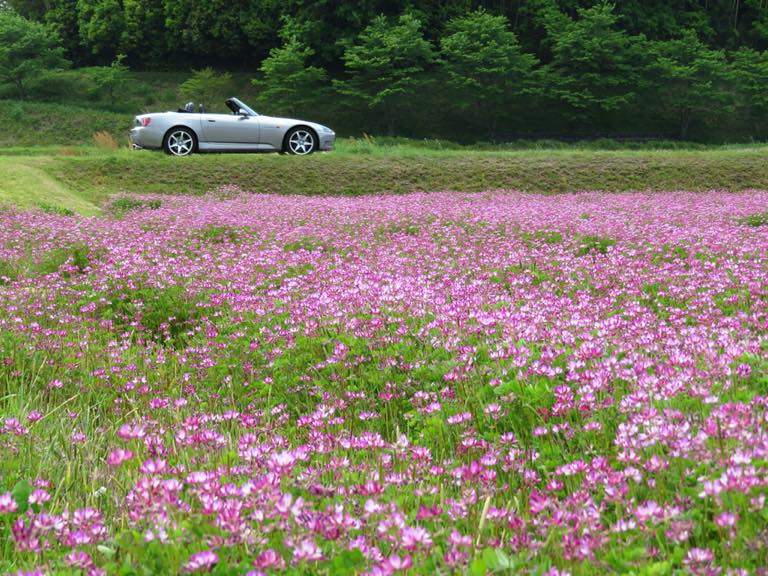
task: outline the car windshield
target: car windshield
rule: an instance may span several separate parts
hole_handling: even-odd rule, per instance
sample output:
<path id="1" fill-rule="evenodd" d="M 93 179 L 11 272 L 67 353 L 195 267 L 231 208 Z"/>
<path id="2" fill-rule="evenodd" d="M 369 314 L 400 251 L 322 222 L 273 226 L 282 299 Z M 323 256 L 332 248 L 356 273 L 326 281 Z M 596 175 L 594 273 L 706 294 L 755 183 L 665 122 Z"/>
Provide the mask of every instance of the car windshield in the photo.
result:
<path id="1" fill-rule="evenodd" d="M 235 114 L 239 114 L 240 109 L 245 110 L 248 115 L 253 116 L 258 116 L 258 113 L 252 109 L 243 102 L 236 98 L 231 98 L 226 101 L 227 107 Z"/>

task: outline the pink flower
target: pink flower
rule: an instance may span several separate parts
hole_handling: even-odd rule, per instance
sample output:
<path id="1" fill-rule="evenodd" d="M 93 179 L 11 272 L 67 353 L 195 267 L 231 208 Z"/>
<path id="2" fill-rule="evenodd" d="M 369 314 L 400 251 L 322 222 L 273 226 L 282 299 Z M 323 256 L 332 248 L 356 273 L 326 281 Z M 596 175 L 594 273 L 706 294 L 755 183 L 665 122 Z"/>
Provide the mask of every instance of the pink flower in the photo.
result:
<path id="1" fill-rule="evenodd" d="M 401 543 L 404 548 L 408 550 L 413 550 L 420 546 L 428 549 L 432 544 L 432 540 L 428 531 L 420 527 L 411 527 L 405 526 L 401 532 Z"/>
<path id="2" fill-rule="evenodd" d="M 284 567 L 285 563 L 283 559 L 278 552 L 271 548 L 265 550 L 253 561 L 253 565 L 257 568 L 262 569 L 275 568 L 275 569 Z"/>
<path id="3" fill-rule="evenodd" d="M 711 550 L 702 548 L 692 548 L 687 553 L 685 561 L 684 559 L 684 564 L 689 565 L 698 565 L 711 563 L 715 558 L 714 554 Z"/>
<path id="4" fill-rule="evenodd" d="M 738 521 L 739 516 L 735 513 L 726 511 L 718 515 L 715 519 L 715 523 L 718 527 L 722 528 L 731 527 L 735 526 Z"/>
<path id="5" fill-rule="evenodd" d="M 392 571 L 408 570 L 412 565 L 412 560 L 411 556 L 405 556 L 401 559 L 398 555 L 393 554 L 385 561 L 385 565 Z"/>
<path id="6" fill-rule="evenodd" d="M 468 412 L 458 413 L 447 418 L 447 423 L 451 425 L 459 424 L 473 420 L 472 419 L 472 415 Z"/>
<path id="7" fill-rule="evenodd" d="M 115 467 L 118 466 L 124 462 L 132 459 L 134 455 L 132 451 L 125 449 L 115 449 L 108 455 L 107 460 L 108 465 Z"/>
<path id="8" fill-rule="evenodd" d="M 43 504 L 51 500 L 50 494 L 46 491 L 42 489 L 36 489 L 30 494 L 29 501 L 30 504 Z"/>
<path id="9" fill-rule="evenodd" d="M 299 545 L 294 548 L 293 555 L 293 559 L 295 563 L 299 563 L 303 561 L 312 562 L 322 560 L 323 556 L 322 552 L 312 539 L 305 539 L 299 543 Z"/>
<path id="10" fill-rule="evenodd" d="M 65 563 L 70 567 L 74 567 L 84 569 L 91 569 L 94 565 L 92 558 L 86 552 L 73 550 L 65 556 Z"/>
<path id="11" fill-rule="evenodd" d="M 218 563 L 219 559 L 217 554 L 211 550 L 207 550 L 193 554 L 183 568 L 187 572 L 194 572 L 204 570 L 210 570 Z"/>
<path id="12" fill-rule="evenodd" d="M 167 466 L 166 460 L 159 459 L 148 459 L 141 465 L 140 470 L 141 473 L 149 475 L 155 475 L 162 474 L 166 470 Z"/>
<path id="13" fill-rule="evenodd" d="M 0 496 L 0 513 L 11 513 L 15 512 L 18 508 L 16 501 L 10 492 L 6 492 Z"/>
<path id="14" fill-rule="evenodd" d="M 472 539 L 471 536 L 465 536 L 461 534 L 461 533 L 454 529 L 449 536 L 448 540 L 453 547 L 471 547 L 472 543 Z"/>
<path id="15" fill-rule="evenodd" d="M 742 363 L 737 366 L 736 371 L 737 375 L 743 378 L 747 378 L 751 375 L 752 371 L 752 366 L 746 363 Z"/>
<path id="16" fill-rule="evenodd" d="M 277 474 L 282 474 L 289 473 L 297 459 L 295 455 L 288 451 L 283 451 L 271 454 L 267 464 L 269 470 Z"/>

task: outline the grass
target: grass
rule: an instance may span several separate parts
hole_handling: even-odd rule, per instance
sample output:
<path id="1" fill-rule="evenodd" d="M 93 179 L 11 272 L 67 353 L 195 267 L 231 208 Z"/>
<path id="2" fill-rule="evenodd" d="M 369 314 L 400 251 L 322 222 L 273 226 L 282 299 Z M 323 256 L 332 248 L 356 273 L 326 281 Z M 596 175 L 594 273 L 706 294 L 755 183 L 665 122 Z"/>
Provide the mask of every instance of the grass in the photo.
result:
<path id="1" fill-rule="evenodd" d="M 90 107 L 37 102 L 22 102 L 10 100 L 0 100 L 0 123 L 3 127 L 0 137 L 0 147 L 12 147 L 46 145 L 80 145 L 93 143 L 93 133 L 102 132 L 109 133 L 126 146 L 128 142 L 127 134 L 133 119 L 133 115 L 108 111 Z"/>
<path id="2" fill-rule="evenodd" d="M 85 199 L 69 186 L 61 183 L 50 173 L 43 169 L 43 165 L 30 158 L 25 157 L 25 161 L 21 161 L 16 157 L 0 157 L 0 205 L 13 205 L 25 208 L 40 208 L 49 211 L 56 208 L 61 208 L 87 215 L 97 214 L 99 210 L 97 206 Z"/>
<path id="3" fill-rule="evenodd" d="M 203 194 L 221 185 L 234 184 L 247 191 L 288 194 L 325 195 L 353 195 L 447 190 L 476 191 L 505 188 L 538 193 L 556 193 L 586 190 L 623 191 L 702 190 L 721 189 L 734 191 L 752 188 L 768 188 L 767 148 L 759 146 L 686 150 L 606 151 L 577 149 L 480 151 L 471 149 L 448 150 L 402 143 L 361 145 L 359 140 L 341 140 L 337 152 L 303 158 L 275 155 L 212 154 L 176 159 L 155 151 L 101 150 L 94 147 L 44 147 L 40 149 L 16 147 L 0 155 L 0 202 L 24 207 L 57 206 L 85 214 L 94 214 L 110 195 L 141 193 Z"/>

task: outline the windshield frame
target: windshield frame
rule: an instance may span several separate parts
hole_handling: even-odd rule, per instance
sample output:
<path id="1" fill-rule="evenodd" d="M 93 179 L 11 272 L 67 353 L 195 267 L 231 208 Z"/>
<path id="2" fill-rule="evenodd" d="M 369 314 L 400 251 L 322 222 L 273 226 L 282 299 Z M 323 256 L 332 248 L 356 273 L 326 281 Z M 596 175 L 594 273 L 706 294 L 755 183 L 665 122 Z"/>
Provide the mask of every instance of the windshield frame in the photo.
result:
<path id="1" fill-rule="evenodd" d="M 246 104 L 237 98 L 233 97 L 226 100 L 226 105 L 233 113 L 238 114 L 240 109 L 245 110 L 249 116 L 258 116 L 260 115 L 256 112 Z"/>

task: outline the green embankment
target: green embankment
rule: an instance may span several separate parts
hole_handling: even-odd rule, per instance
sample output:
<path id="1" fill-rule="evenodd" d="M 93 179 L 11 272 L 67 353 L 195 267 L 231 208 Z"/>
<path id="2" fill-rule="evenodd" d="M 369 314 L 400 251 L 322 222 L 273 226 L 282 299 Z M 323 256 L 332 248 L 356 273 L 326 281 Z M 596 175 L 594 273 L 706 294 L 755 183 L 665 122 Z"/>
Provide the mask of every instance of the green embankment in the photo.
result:
<path id="1" fill-rule="evenodd" d="M 687 190 L 692 191 L 719 189 L 736 191 L 751 188 L 768 189 L 768 147 L 756 147 L 686 151 L 622 151 L 546 150 L 497 152 L 422 150 L 406 146 L 360 150 L 358 146 L 342 143 L 340 151 L 301 158 L 271 154 L 225 154 L 197 155 L 187 158 L 171 158 L 159 152 L 118 150 L 113 152 L 79 149 L 16 150 L 15 154 L 0 155 L 0 202 L 28 206 L 46 204 L 63 207 L 83 213 L 92 213 L 109 195 L 127 193 L 201 194 L 225 184 L 235 184 L 246 190 L 256 192 L 317 195 L 350 195 L 444 190 L 477 191 L 502 188 L 541 193 L 554 193 L 585 190 L 625 191 Z"/>
<path id="2" fill-rule="evenodd" d="M 48 171 L 42 168 L 41 163 L 26 157 L 0 157 L 0 205 L 13 205 L 25 208 L 33 208 L 38 207 L 67 209 L 86 215 L 90 215 L 99 213 L 99 208 L 51 175 Z"/>
<path id="3" fill-rule="evenodd" d="M 63 145 L 74 145 L 92 144 L 94 134 L 98 132 L 106 132 L 112 135 L 120 145 L 128 145 L 127 135 L 133 120 L 133 115 L 108 111 L 92 107 L 36 102 L 25 102 L 6 100 L 0 100 L 0 154 L 4 153 L 1 147 L 18 146 Z"/>

